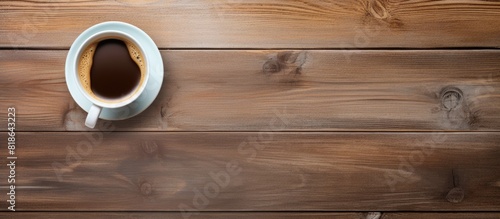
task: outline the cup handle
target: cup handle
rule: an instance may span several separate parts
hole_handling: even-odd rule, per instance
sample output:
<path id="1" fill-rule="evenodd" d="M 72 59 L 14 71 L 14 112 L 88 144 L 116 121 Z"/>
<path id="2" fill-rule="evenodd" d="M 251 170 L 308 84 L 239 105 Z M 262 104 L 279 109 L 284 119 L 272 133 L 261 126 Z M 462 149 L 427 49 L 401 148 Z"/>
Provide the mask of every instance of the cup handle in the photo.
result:
<path id="1" fill-rule="evenodd" d="M 87 117 L 85 121 L 85 125 L 90 128 L 94 128 L 96 124 L 102 109 L 103 108 L 95 105 L 92 105 L 88 113 Z"/>

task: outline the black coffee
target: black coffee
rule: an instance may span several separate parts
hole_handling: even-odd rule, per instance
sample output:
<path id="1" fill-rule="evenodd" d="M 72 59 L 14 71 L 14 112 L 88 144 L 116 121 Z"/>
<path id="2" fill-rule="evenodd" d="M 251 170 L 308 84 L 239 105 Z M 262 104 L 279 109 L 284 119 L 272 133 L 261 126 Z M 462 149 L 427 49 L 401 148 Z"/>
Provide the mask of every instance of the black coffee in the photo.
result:
<path id="1" fill-rule="evenodd" d="M 111 99 L 121 98 L 127 96 L 137 88 L 141 80 L 141 69 L 131 57 L 126 45 L 123 41 L 115 39 L 107 39 L 99 42 L 94 52 L 92 64 L 90 72 L 90 87 L 93 93 L 100 98 Z"/>

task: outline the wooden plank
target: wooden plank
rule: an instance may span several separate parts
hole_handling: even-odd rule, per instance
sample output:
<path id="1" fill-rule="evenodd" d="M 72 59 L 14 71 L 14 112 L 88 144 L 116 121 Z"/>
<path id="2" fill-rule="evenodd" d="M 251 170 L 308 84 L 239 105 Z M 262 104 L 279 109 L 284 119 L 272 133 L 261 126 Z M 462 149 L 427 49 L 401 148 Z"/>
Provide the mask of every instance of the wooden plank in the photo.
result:
<path id="1" fill-rule="evenodd" d="M 27 218 L 36 219 L 40 218 L 63 219 L 71 218 L 76 219 L 84 219 L 88 218 L 101 219 L 135 218 L 154 219 L 176 219 L 184 218 L 180 212 L 140 212 L 142 213 L 128 212 L 126 213 L 120 212 L 36 212 L 0 213 L 0 217 L 10 219 Z M 247 212 L 241 213 L 237 212 L 231 213 L 227 212 L 221 213 L 204 212 L 188 217 L 193 219 L 202 218 L 232 219 L 236 218 L 247 219 L 259 218 L 268 219 L 293 219 L 297 218 L 312 219 L 375 219 L 372 217 L 367 217 L 369 213 L 358 213 L 354 212 L 344 213 L 318 213 L 314 212 L 310 213 L 292 212 L 271 212 L 261 213 Z M 493 212 L 491 213 L 478 212 L 472 213 L 427 213 L 416 212 L 412 213 L 383 213 L 381 219 L 419 219 L 423 218 L 444 219 L 496 219 L 500 218 L 500 213 Z"/>
<path id="2" fill-rule="evenodd" d="M 489 50 L 471 51 L 430 50 L 424 51 L 331 51 L 297 51 L 247 50 L 225 51 L 176 50 L 162 52 L 166 72 L 162 90 L 152 106 L 138 116 L 125 121 L 114 122 L 116 130 L 129 131 L 191 131 L 328 130 L 382 131 L 474 130 L 495 131 L 500 130 L 500 51 Z M 0 51 L 2 74 L 0 82 L 0 110 L 6 110 L 10 106 L 15 106 L 18 113 L 17 127 L 19 131 L 44 131 L 87 130 L 83 125 L 86 114 L 72 99 L 66 87 L 63 69 L 66 51 L 5 51 Z M 6 121 L 7 113 L 0 113 L 0 121 Z M 443 91 L 448 90 L 450 95 L 442 96 Z M 457 90 L 447 89 L 454 86 Z"/>
<path id="3" fill-rule="evenodd" d="M 111 212 L 80 212 L 76 213 L 66 212 L 20 212 L 18 213 L 0 213 L 0 217 L 10 219 L 27 218 L 36 219 L 40 218 L 63 219 L 71 218 L 78 219 L 92 218 L 97 219 L 103 218 L 104 219 L 133 218 L 156 219 L 176 219 L 185 218 L 178 212 L 145 212 L 139 213 L 129 212 L 125 213 Z M 205 212 L 188 217 L 193 219 L 202 218 L 232 219 L 236 218 L 247 219 L 259 218 L 268 219 L 294 219 L 296 218 L 313 219 L 376 219 L 372 217 L 367 217 L 369 213 L 317 213 L 285 212 L 276 212 L 258 213 L 248 212 L 240 213 L 236 212 L 232 213 L 218 213 Z M 482 212 L 470 213 L 424 213 L 416 212 L 414 213 L 383 213 L 381 219 L 419 219 L 423 218 L 444 219 L 496 219 L 500 218 L 500 213 L 486 213 Z"/>
<path id="4" fill-rule="evenodd" d="M 17 211 L 180 211 L 188 209 L 192 212 L 200 211 L 365 211 L 369 210 L 386 211 L 499 211 L 500 193 L 500 132 L 424 133 L 385 133 L 271 132 L 175 132 L 171 133 L 153 132 L 106 132 L 70 132 L 62 134 L 55 132 L 17 132 L 16 137 L 16 195 Z M 6 159 L 1 159 L 2 172 L 6 172 Z M 0 202 L 0 209 L 7 209 L 7 202 Z M 6 186 L 7 180 L 0 180 L 0 186 Z"/>
<path id="5" fill-rule="evenodd" d="M 138 218 L 151 219 L 187 219 L 179 212 L 145 212 L 139 213 L 129 212 L 125 213 L 119 212 L 80 212 L 76 213 L 64 212 L 39 212 L 33 213 L 18 212 L 14 213 L 0 213 L 0 217 L 10 219 L 24 218 L 39 219 L 51 218 L 52 219 L 65 219 L 69 218 L 78 219 L 85 219 L 89 218 L 100 219 L 100 218 L 107 219 Z M 268 219 L 358 219 L 362 218 L 363 213 L 321 213 L 279 212 L 257 213 L 250 212 L 240 213 L 237 212 L 233 213 L 217 213 L 203 212 L 189 217 L 187 218 L 195 219 L 199 218 L 210 219 L 253 219 L 257 218 Z"/>
<path id="6" fill-rule="evenodd" d="M 412 48 L 451 47 L 500 47 L 500 21 L 499 16 L 500 2 L 487 0 L 397 1 L 374 0 L 370 1 L 348 0 L 339 1 L 327 0 L 316 1 L 312 0 L 210 0 L 190 1 L 168 0 L 164 1 L 154 0 L 140 1 L 122 0 L 92 1 L 76 2 L 67 0 L 63 1 L 10 1 L 0 1 L 0 18 L 3 22 L 0 28 L 0 47 L 16 48 L 23 47 L 68 48 L 74 40 L 82 31 L 96 23 L 113 20 L 129 22 L 141 28 L 150 34 L 160 48 L 341 48 L 408 47 Z"/>
<path id="7" fill-rule="evenodd" d="M 496 212 L 486 213 L 481 212 L 473 213 L 420 213 L 414 212 L 416 213 L 384 213 L 384 217 L 381 218 L 384 219 L 420 219 L 424 218 L 443 219 L 496 219 L 500 218 L 500 213 Z"/>

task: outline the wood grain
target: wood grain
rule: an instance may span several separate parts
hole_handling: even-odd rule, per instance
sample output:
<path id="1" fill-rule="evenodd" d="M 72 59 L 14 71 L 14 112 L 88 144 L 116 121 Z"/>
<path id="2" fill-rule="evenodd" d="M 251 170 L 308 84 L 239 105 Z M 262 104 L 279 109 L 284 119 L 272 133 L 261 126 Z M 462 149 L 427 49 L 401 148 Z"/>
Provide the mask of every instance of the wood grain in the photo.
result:
<path id="1" fill-rule="evenodd" d="M 498 219 L 500 215 L 500 51 L 500 1 L 488 0 L 339 0 L 143 0 L 70 1 L 66 0 L 1 0 L 0 5 L 0 107 L 0 121 L 7 122 L 7 107 L 16 107 L 16 201 L 17 215 L 7 211 L 7 201 L 0 202 L 0 218 L 273 218 L 407 219 L 426 218 L 449 219 Z M 139 116 L 123 121 L 100 121 L 93 131 L 82 126 L 86 114 L 72 99 L 65 84 L 64 63 L 69 46 L 82 31 L 97 23 L 112 20 L 128 22 L 146 31 L 160 48 L 164 62 L 165 76 L 161 93 L 152 105 Z M 0 159 L 0 172 L 7 173 L 7 159 Z M 0 192 L 7 192 L 7 182 L 3 178 L 0 182 Z"/>
<path id="2" fill-rule="evenodd" d="M 129 212 L 125 213 L 109 212 L 80 212 L 76 213 L 62 212 L 35 212 L 31 213 L 21 212 L 16 213 L 0 213 L 0 217 L 10 219 L 26 218 L 37 219 L 41 218 L 62 219 L 72 218 L 77 219 L 91 218 L 98 219 L 120 219 L 124 218 L 131 219 L 141 218 L 148 219 L 180 219 L 184 217 L 178 212 L 149 212 L 137 213 Z M 250 212 L 240 213 L 216 213 L 205 212 L 189 217 L 194 219 L 199 218 L 205 218 L 210 219 L 214 218 L 221 219 L 252 219 L 256 218 L 271 219 L 317 219 L 373 219 L 368 217 L 368 213 L 311 213 L 289 212 L 255 213 Z M 500 218 L 500 213 L 484 213 L 481 212 L 477 213 L 384 213 L 380 219 L 420 219 L 424 218 L 441 219 L 496 219 Z"/>
<path id="3" fill-rule="evenodd" d="M 427 133 L 373 133 L 255 132 L 244 133 L 234 132 L 176 132 L 172 133 L 152 132 L 133 133 L 125 132 L 67 132 L 62 135 L 56 132 L 17 132 L 16 201 L 18 211 L 176 211 L 187 209 L 210 211 L 365 211 L 369 210 L 386 211 L 499 211 L 500 193 L 500 133 L 495 132 Z M 463 189 L 465 196 L 459 203 L 452 203 L 447 200 L 447 194 L 454 188 Z M 6 159 L 2 159 L 0 165 L 5 173 Z M 6 202 L 1 202 L 0 209 L 6 209 Z M 5 186 L 6 181 L 1 180 L 0 186 Z"/>
<path id="4" fill-rule="evenodd" d="M 500 213 L 478 213 L 480 212 L 474 213 L 420 213 L 417 212 L 413 213 L 385 213 L 383 217 L 380 219 L 420 219 L 424 218 L 443 219 L 495 219 L 500 218 Z"/>
<path id="5" fill-rule="evenodd" d="M 340 1 L 326 0 L 317 1 L 313 0 L 202 0 L 198 1 L 158 0 L 135 1 L 131 0 L 85 1 L 17 1 L 5 0 L 0 2 L 0 47 L 15 48 L 68 48 L 77 36 L 88 27 L 100 22 L 117 20 L 131 23 L 141 28 L 150 35 L 161 48 L 364 48 L 385 47 L 402 48 L 469 47 L 500 47 L 500 2 L 485 0 L 465 0 L 461 1 L 447 0 L 436 1 L 416 0 L 412 1 L 360 0 L 344 0 Z"/>
<path id="6" fill-rule="evenodd" d="M 444 50 L 402 51 L 379 50 L 375 51 L 298 51 L 248 50 L 224 51 L 175 50 L 162 52 L 165 67 L 165 78 L 160 94 L 152 105 L 140 115 L 125 121 L 114 122 L 117 131 L 253 131 L 266 130 L 277 131 L 296 130 L 407 131 L 452 130 L 475 131 L 496 131 L 500 129 L 500 51 L 491 50 L 469 51 Z M 10 106 L 15 106 L 18 113 L 17 127 L 19 131 L 78 131 L 87 130 L 83 125 L 86 114 L 72 99 L 67 89 L 64 76 L 64 62 L 67 51 L 30 51 L 0 51 L 0 65 L 2 69 L 2 79 L 0 83 L 0 109 L 6 110 Z M 7 113 L 0 113 L 0 121 L 6 121 Z M 447 92 L 452 95 L 442 95 Z"/>
<path id="7" fill-rule="evenodd" d="M 65 219 L 69 218 L 78 219 L 85 219 L 89 218 L 98 219 L 102 218 L 105 219 L 153 219 L 185 219 L 180 212 L 150 212 L 136 213 L 132 212 L 122 213 L 112 212 L 114 213 L 104 212 L 94 213 L 84 212 L 75 213 L 57 212 L 39 212 L 33 213 L 17 212 L 15 213 L 0 213 L 0 217 L 10 219 L 26 218 L 35 219 L 44 219 L 48 218 L 55 219 Z M 257 218 L 270 219 L 360 219 L 363 217 L 363 213 L 316 213 L 284 212 L 260 213 L 244 212 L 246 213 L 216 213 L 204 212 L 188 217 L 194 219 L 253 219 Z"/>

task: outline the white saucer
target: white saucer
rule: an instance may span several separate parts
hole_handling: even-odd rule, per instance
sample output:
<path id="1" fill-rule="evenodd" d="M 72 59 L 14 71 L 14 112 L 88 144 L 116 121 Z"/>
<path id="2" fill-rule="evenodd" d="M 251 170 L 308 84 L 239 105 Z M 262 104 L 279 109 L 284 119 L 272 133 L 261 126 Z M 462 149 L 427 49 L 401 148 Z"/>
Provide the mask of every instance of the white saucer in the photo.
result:
<path id="1" fill-rule="evenodd" d="M 99 118 L 107 120 L 123 120 L 134 116 L 140 113 L 150 106 L 159 93 L 163 80 L 164 75 L 162 58 L 158 49 L 158 48 L 151 38 L 142 30 L 130 24 L 121 22 L 112 21 L 108 22 L 100 23 L 89 28 L 79 35 L 72 45 L 67 56 L 65 68 L 65 72 L 66 82 L 71 95 L 78 105 L 84 110 L 88 112 L 92 104 L 81 92 L 77 86 L 78 80 L 72 70 L 74 67 L 74 63 L 70 62 L 77 56 L 77 48 L 81 46 L 87 38 L 99 32 L 109 30 L 118 31 L 126 33 L 138 40 L 143 45 L 147 62 L 147 69 L 150 69 L 150 75 L 143 93 L 133 102 L 126 106 L 114 109 L 107 108 L 103 108 L 100 114 Z"/>

